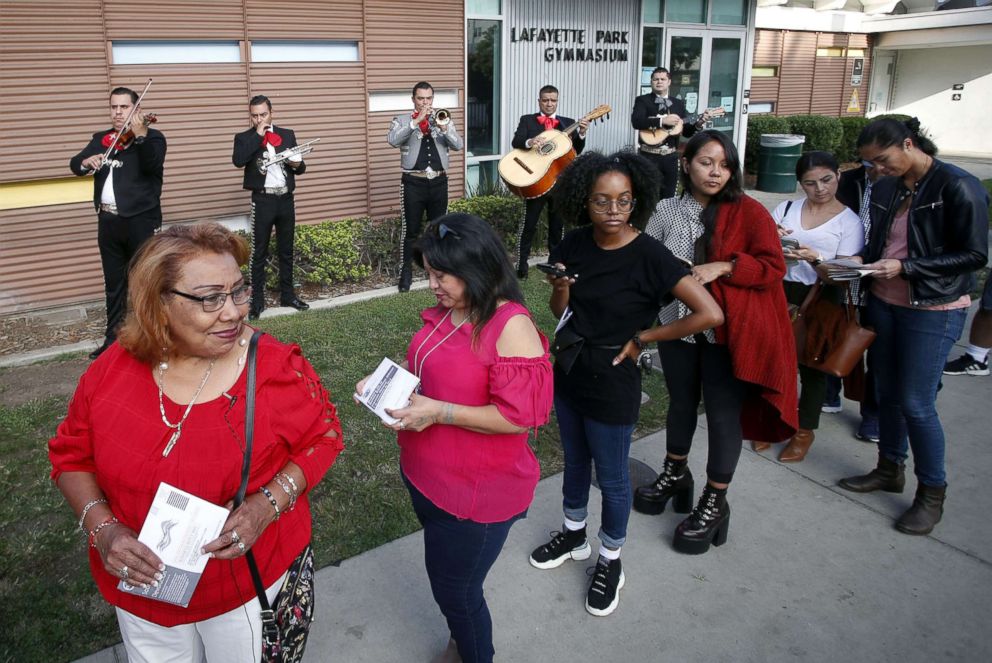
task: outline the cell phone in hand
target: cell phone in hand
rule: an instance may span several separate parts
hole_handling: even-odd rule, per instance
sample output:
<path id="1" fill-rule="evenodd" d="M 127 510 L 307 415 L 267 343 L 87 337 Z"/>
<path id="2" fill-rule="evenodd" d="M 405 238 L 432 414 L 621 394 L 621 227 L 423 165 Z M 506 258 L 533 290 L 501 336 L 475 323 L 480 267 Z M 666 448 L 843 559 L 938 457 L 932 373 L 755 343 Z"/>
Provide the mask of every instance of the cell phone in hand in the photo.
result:
<path id="1" fill-rule="evenodd" d="M 555 278 L 561 278 L 566 277 L 574 279 L 579 276 L 576 274 L 569 274 L 565 269 L 559 269 L 556 265 L 548 263 L 535 264 L 535 267 L 543 273 L 551 275 Z"/>
<path id="2" fill-rule="evenodd" d="M 783 251 L 788 252 L 794 252 L 800 248 L 800 242 L 795 239 L 787 237 L 780 238 Z"/>

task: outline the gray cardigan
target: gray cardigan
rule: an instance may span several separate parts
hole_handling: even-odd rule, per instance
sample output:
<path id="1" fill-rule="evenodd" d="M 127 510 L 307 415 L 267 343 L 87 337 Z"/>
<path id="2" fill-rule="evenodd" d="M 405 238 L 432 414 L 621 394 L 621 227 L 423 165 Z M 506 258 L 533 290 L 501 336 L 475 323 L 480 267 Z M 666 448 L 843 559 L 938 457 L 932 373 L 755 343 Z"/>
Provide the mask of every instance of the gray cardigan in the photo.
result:
<path id="1" fill-rule="evenodd" d="M 388 143 L 392 146 L 400 149 L 401 157 L 401 167 L 405 170 L 412 170 L 415 166 L 420 152 L 421 130 L 411 128 L 412 117 L 408 114 L 394 117 L 391 123 L 387 138 Z M 438 155 L 445 170 L 449 168 L 449 150 L 463 150 L 463 140 L 459 135 L 453 121 L 449 124 L 446 132 L 442 132 L 432 124 L 431 129 Z"/>

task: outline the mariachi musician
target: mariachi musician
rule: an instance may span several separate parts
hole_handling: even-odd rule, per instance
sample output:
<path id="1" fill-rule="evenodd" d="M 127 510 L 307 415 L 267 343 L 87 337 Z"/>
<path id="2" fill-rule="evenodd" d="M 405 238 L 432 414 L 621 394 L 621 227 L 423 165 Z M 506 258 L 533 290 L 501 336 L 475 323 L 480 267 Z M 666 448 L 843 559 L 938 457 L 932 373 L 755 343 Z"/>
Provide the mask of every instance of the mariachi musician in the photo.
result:
<path id="1" fill-rule="evenodd" d="M 539 112 L 535 114 L 526 114 L 521 117 L 512 140 L 512 147 L 516 149 L 536 149 L 545 141 L 539 135 L 548 130 L 565 128 L 573 124 L 575 120 L 556 114 L 560 93 L 554 85 L 546 85 L 539 90 Z M 518 232 L 517 243 L 518 258 L 516 268 L 517 277 L 526 280 L 528 273 L 528 260 L 534 235 L 540 218 L 541 211 L 547 206 L 548 210 L 548 245 L 549 251 L 559 243 L 563 236 L 564 226 L 555 209 L 549 192 L 539 197 L 525 200 L 525 219 Z M 578 131 L 569 135 L 576 153 L 581 153 L 585 145 L 585 137 L 590 122 L 584 118 L 579 121 Z"/>
<path id="2" fill-rule="evenodd" d="M 661 199 L 674 197 L 678 178 L 678 147 L 680 136 L 691 137 L 708 118 L 704 112 L 695 124 L 683 124 L 687 114 L 685 103 L 680 99 L 669 96 L 671 78 L 668 70 L 663 67 L 656 67 L 651 74 L 651 93 L 636 97 L 631 117 L 632 126 L 637 130 L 664 129 L 671 131 L 670 136 L 658 145 L 647 145 L 639 137 L 639 151 L 658 168 L 661 174 Z"/>
<path id="3" fill-rule="evenodd" d="M 434 90 L 427 81 L 415 83 L 412 93 L 414 112 L 393 117 L 386 140 L 393 147 L 400 149 L 402 174 L 401 200 L 403 229 L 401 235 L 401 271 L 398 286 L 400 292 L 409 291 L 412 281 L 412 245 L 420 235 L 422 219 L 425 213 L 429 222 L 446 213 L 448 201 L 448 180 L 446 172 L 449 164 L 449 150 L 461 150 L 464 143 L 446 110 L 433 108 Z"/>
<path id="4" fill-rule="evenodd" d="M 262 158 L 266 155 L 271 156 L 297 146 L 295 134 L 292 130 L 272 125 L 272 103 L 265 95 L 255 95 L 249 102 L 249 110 L 252 127 L 235 136 L 232 160 L 235 166 L 244 170 L 243 188 L 252 191 L 251 216 L 252 237 L 250 267 L 252 290 L 249 319 L 257 319 L 265 307 L 265 268 L 268 258 L 268 249 L 272 228 L 275 226 L 279 264 L 280 304 L 305 312 L 310 306 L 295 294 L 293 286 L 293 268 L 295 221 L 295 176 L 305 173 L 306 165 L 299 154 L 262 169 Z"/>
<path id="5" fill-rule="evenodd" d="M 94 205 L 98 215 L 98 241 L 104 278 L 107 322 L 103 344 L 89 355 L 94 360 L 115 341 L 117 328 L 123 319 L 127 297 L 127 272 L 129 261 L 143 243 L 162 225 L 162 215 L 160 202 L 167 142 L 161 132 L 147 126 L 155 117 L 141 112 L 139 95 L 128 87 L 117 87 L 111 91 L 109 100 L 112 129 L 95 133 L 87 146 L 70 160 L 70 171 L 79 176 L 94 174 Z"/>

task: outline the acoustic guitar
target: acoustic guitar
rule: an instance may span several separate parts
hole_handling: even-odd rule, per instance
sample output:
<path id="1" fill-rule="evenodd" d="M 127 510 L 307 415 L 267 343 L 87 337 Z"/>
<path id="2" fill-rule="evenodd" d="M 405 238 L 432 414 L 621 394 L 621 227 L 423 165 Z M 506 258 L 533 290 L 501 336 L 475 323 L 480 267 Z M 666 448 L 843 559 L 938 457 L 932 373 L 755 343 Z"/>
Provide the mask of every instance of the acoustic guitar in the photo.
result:
<path id="1" fill-rule="evenodd" d="M 498 165 L 498 172 L 509 190 L 522 198 L 528 199 L 540 197 L 552 189 L 559 175 L 576 157 L 570 136 L 572 132 L 579 128 L 579 120 L 563 130 L 546 130 L 536 137 L 546 139 L 541 145 L 527 149 L 514 149 L 502 158 Z M 612 111 L 609 105 L 603 104 L 581 118 L 591 122 L 602 118 Z"/>
<path id="2" fill-rule="evenodd" d="M 673 126 L 648 129 L 639 131 L 639 137 L 644 144 L 651 146 L 658 146 L 671 136 L 681 134 L 683 129 L 684 123 L 680 119 L 679 122 Z M 723 107 L 707 108 L 700 117 L 710 119 L 723 116 L 726 112 Z"/>

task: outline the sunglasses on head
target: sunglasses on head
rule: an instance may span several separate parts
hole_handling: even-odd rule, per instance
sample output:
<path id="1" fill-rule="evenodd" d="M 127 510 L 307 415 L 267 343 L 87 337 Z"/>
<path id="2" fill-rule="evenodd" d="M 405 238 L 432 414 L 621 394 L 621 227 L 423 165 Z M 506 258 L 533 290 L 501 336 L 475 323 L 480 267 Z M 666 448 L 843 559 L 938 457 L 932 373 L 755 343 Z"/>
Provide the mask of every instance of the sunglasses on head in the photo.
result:
<path id="1" fill-rule="evenodd" d="M 449 234 L 455 238 L 460 240 L 461 236 L 454 230 L 445 224 L 444 223 L 440 223 L 435 226 L 435 232 L 439 238 L 443 240 Z"/>

